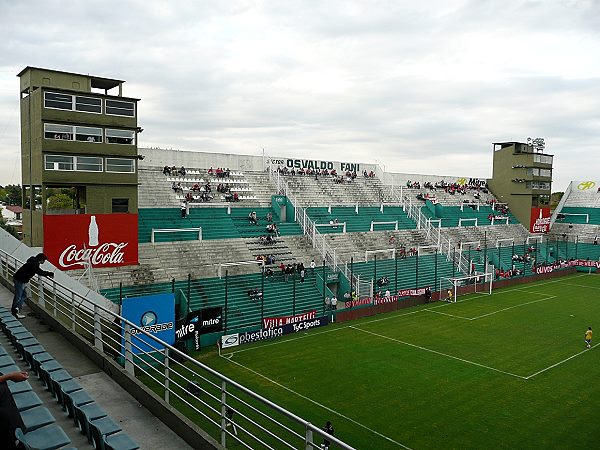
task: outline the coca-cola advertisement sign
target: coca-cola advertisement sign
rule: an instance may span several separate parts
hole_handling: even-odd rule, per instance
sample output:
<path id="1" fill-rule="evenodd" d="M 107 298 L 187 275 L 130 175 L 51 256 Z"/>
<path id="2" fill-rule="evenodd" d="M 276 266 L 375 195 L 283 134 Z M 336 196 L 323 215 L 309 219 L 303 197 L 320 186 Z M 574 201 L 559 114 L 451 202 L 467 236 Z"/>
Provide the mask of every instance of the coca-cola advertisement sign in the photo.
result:
<path id="1" fill-rule="evenodd" d="M 545 233 L 549 232 L 551 216 L 550 212 L 550 208 L 531 208 L 530 225 L 530 233 Z"/>
<path id="2" fill-rule="evenodd" d="M 62 270 L 69 270 L 85 268 L 89 263 L 93 267 L 107 267 L 127 265 L 134 265 L 138 263 L 138 216 L 134 214 L 80 214 L 76 215 L 44 215 L 44 252 L 48 257 L 50 262 Z"/>

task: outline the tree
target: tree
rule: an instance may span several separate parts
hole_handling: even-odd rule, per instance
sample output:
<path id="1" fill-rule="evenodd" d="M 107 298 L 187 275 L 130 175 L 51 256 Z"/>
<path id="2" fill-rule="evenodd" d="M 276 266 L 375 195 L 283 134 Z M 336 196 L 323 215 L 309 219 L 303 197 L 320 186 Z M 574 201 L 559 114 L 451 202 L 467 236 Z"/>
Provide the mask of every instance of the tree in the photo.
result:
<path id="1" fill-rule="evenodd" d="M 48 198 L 48 206 L 47 204 L 48 209 L 58 210 L 65 209 L 73 209 L 73 199 L 69 195 L 62 193 L 57 193 Z"/>
<path id="2" fill-rule="evenodd" d="M 12 235 L 20 240 L 20 236 L 18 234 L 17 230 L 13 227 L 9 225 L 6 224 L 4 219 L 0 213 L 0 228 L 4 229 Z"/>
<path id="3" fill-rule="evenodd" d="M 6 193 L 4 198 L 2 200 L 6 202 L 9 205 L 16 205 L 20 206 L 22 203 L 22 191 L 20 185 L 7 185 L 4 189 Z"/>

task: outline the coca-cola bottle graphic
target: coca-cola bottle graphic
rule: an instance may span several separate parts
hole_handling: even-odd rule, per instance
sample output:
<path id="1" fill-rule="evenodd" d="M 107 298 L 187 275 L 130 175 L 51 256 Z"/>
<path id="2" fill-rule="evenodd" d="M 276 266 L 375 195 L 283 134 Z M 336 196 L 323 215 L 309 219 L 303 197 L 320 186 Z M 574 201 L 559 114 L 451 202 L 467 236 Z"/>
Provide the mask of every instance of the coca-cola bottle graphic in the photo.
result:
<path id="1" fill-rule="evenodd" d="M 92 247 L 98 246 L 99 242 L 99 231 L 98 226 L 96 220 L 96 216 L 92 215 L 90 219 L 90 223 L 88 231 L 88 238 L 89 236 L 88 244 L 91 248 Z"/>

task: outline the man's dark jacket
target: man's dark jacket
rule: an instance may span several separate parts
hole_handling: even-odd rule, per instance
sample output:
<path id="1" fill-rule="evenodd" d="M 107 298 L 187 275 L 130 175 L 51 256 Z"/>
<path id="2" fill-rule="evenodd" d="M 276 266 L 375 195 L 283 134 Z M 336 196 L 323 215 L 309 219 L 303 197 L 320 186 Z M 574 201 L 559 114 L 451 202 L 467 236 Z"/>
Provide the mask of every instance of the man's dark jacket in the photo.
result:
<path id="1" fill-rule="evenodd" d="M 40 267 L 40 263 L 36 257 L 33 256 L 28 259 L 26 263 L 17 270 L 13 277 L 17 281 L 23 283 L 28 283 L 34 275 L 51 276 L 52 272 L 43 271 Z"/>

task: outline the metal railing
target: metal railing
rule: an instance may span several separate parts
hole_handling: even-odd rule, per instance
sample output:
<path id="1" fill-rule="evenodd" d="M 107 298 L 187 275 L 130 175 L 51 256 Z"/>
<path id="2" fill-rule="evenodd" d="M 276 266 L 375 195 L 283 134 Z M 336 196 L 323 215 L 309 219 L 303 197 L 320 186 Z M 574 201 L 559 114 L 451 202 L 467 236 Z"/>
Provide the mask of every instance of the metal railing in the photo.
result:
<path id="1" fill-rule="evenodd" d="M 141 380 L 167 403 L 177 408 L 223 446 L 236 445 L 250 449 L 260 448 L 273 449 L 318 449 L 324 436 L 339 448 L 349 450 L 353 447 L 324 432 L 321 428 L 296 415 L 214 370 L 150 334 L 125 318 L 79 294 L 67 286 L 53 279 L 35 276 L 30 282 L 31 300 L 65 327 L 86 340 L 101 353 L 118 362 L 130 376 Z M 13 274 L 23 262 L 0 248 L 0 275 L 7 283 L 11 283 Z"/>

